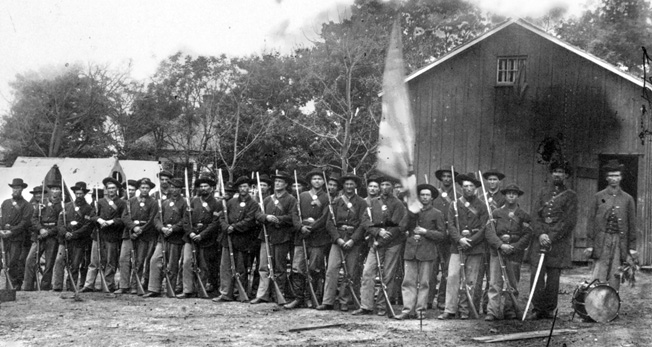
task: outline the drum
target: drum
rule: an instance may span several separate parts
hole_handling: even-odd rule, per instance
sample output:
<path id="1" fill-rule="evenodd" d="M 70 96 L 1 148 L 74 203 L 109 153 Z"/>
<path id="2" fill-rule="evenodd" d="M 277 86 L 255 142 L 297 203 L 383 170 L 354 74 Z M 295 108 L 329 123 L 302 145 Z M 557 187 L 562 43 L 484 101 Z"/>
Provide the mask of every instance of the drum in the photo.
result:
<path id="1" fill-rule="evenodd" d="M 585 282 L 579 285 L 573 295 L 572 303 L 574 311 L 581 317 L 586 320 L 599 322 L 603 323 L 611 321 L 617 317 L 620 307 L 621 302 L 618 292 L 606 283 L 600 283 L 595 280 L 591 283 Z"/>

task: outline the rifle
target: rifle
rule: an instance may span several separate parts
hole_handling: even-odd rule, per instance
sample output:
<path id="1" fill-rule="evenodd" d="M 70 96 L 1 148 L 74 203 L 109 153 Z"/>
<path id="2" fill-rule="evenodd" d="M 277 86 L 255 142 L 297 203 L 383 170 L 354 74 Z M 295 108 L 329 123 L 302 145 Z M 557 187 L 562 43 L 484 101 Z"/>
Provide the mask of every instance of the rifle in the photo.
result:
<path id="1" fill-rule="evenodd" d="M 195 275 L 194 278 L 198 282 L 199 296 L 202 298 L 210 298 L 206 291 L 204 284 L 201 278 L 201 270 L 198 263 L 196 253 L 196 246 L 194 240 L 190 239 L 192 250 L 192 258 L 193 256 L 192 264 L 192 268 Z M 188 208 L 189 224 L 192 234 L 192 229 L 193 225 L 192 220 L 192 210 L 191 206 L 189 184 L 188 177 L 187 168 L 185 168 L 185 183 L 186 197 Z"/>
<path id="2" fill-rule="evenodd" d="M 41 291 L 40 281 L 38 277 L 41 272 L 40 261 L 40 230 L 37 230 L 36 245 L 36 255 L 35 253 L 36 258 L 35 267 L 35 278 L 37 290 Z M 45 182 L 43 182 L 42 187 L 41 197 L 41 201 L 39 207 L 39 222 L 42 222 L 42 209 L 44 205 L 45 186 Z"/>
<path id="3" fill-rule="evenodd" d="M 163 235 L 162 242 L 162 262 L 163 270 L 166 282 L 166 296 L 170 298 L 175 297 L 175 293 L 171 281 L 169 274 L 170 272 L 168 268 L 167 253 L 167 243 L 165 239 L 165 235 Z M 161 176 L 157 175 L 159 191 L 157 200 L 158 204 L 161 223 L 163 222 L 162 193 L 160 189 L 161 187 L 160 177 Z"/>
<path id="4" fill-rule="evenodd" d="M 518 306 L 518 302 L 515 296 L 516 291 L 513 286 L 507 273 L 506 266 L 502 257 L 500 248 L 499 250 L 498 248 L 497 253 L 501 269 L 501 275 L 503 280 L 504 286 L 503 292 L 507 292 L 508 295 L 513 304 L 516 315 L 519 316 L 520 314 L 520 309 Z M 497 235 L 495 224 L 493 217 L 491 208 L 487 199 L 486 189 L 484 184 L 484 180 L 480 179 L 481 183 L 485 202 L 489 216 L 489 223 L 493 229 L 494 233 Z M 481 171 L 479 171 L 479 177 L 483 177 Z"/>
<path id="5" fill-rule="evenodd" d="M 69 255 L 68 242 L 67 237 L 66 239 L 64 235 L 65 262 L 65 269 L 68 274 L 69 280 L 72 284 L 74 291 L 74 296 L 75 300 L 79 300 L 79 293 L 76 281 L 73 277 L 71 272 L 70 265 Z M 66 214 L 64 199 L 62 198 L 61 205 L 62 203 L 62 217 L 63 221 L 64 229 L 67 229 Z M 62 174 L 61 181 L 62 191 L 64 188 L 63 175 Z M 71 203 L 71 208 L 72 206 L 74 210 L 74 199 Z"/>
<path id="6" fill-rule="evenodd" d="M 103 265 L 101 259 L 101 248 L 102 250 L 101 244 L 100 231 L 101 227 L 97 227 L 97 239 L 98 261 L 98 272 L 99 272 L 102 291 L 108 294 L 110 291 L 106 282 L 105 277 Z M 98 186 L 95 189 L 95 211 L 97 216 L 99 217 L 99 199 Z"/>
<path id="7" fill-rule="evenodd" d="M 473 298 L 470 291 L 470 287 L 468 284 L 466 275 L 465 262 L 466 256 L 464 251 L 460 249 L 460 271 L 461 275 L 460 286 L 460 291 L 464 291 L 466 296 L 469 303 L 469 306 L 473 315 L 474 319 L 477 319 L 479 316 L 476 308 L 473 301 Z M 460 228 L 458 207 L 457 205 L 458 201 L 455 187 L 453 187 L 453 191 L 455 202 L 453 205 L 455 214 L 455 219 L 456 225 L 458 229 Z M 451 173 L 454 183 L 455 181 L 455 173 L 454 168 L 455 167 L 451 166 Z"/>
<path id="8" fill-rule="evenodd" d="M 374 243 L 373 246 L 374 251 L 377 263 L 378 273 L 380 284 L 387 306 L 390 311 L 387 312 L 391 314 L 390 318 L 395 317 L 395 313 L 390 300 L 389 296 L 387 292 L 387 287 L 384 282 L 383 275 L 383 266 L 379 256 L 376 243 Z M 417 279 L 419 278 L 417 275 Z M 417 289 L 418 291 L 418 286 Z"/>
<path id="9" fill-rule="evenodd" d="M 309 260 L 307 252 L 307 248 L 305 238 L 302 238 L 302 243 L 306 272 L 306 276 L 308 281 L 311 300 L 313 304 L 313 307 L 317 307 L 319 304 L 316 293 L 314 289 L 312 276 L 310 272 L 309 264 Z M 296 191 L 297 199 L 297 205 L 300 221 L 303 226 L 303 222 L 300 204 L 300 195 L 297 189 Z M 295 182 L 298 186 L 298 182 L 296 170 L 294 170 L 294 174 Z"/>
<path id="10" fill-rule="evenodd" d="M 137 286 L 136 290 L 138 295 L 144 295 L 145 293 L 144 289 L 141 282 L 140 277 L 138 274 L 133 239 L 129 238 L 128 242 L 131 242 L 130 260 L 132 269 L 131 270 L 131 275 L 135 277 Z M 130 202 L 129 189 L 127 184 L 127 191 L 126 189 L 127 199 L 127 209 L 129 216 L 129 218 L 133 220 L 131 211 L 130 206 Z M 129 182 L 128 181 L 125 174 L 125 182 Z"/>
<path id="11" fill-rule="evenodd" d="M 4 239 L 0 237 L 0 246 L 2 254 L 2 271 L 4 272 L 6 283 L 6 288 L 10 290 L 14 290 L 15 289 L 10 279 L 10 275 L 8 274 L 7 267 L 8 262 L 7 262 L 5 250 Z"/>
<path id="12" fill-rule="evenodd" d="M 272 282 L 274 288 L 277 304 L 282 305 L 287 303 L 284 297 L 282 292 L 279 287 L 274 273 L 272 260 L 270 251 L 269 240 L 267 231 L 265 223 L 261 223 L 263 227 L 264 239 L 265 244 L 268 263 L 267 265 L 269 273 L 269 277 Z M 262 191 L 260 189 L 258 190 L 259 198 L 260 202 L 259 202 L 262 212 L 265 213 L 265 209 L 263 201 Z M 258 172 L 256 172 L 257 184 L 260 188 L 260 176 Z M 285 259 L 280 260 L 285 262 Z"/>
<path id="13" fill-rule="evenodd" d="M 240 275 L 236 270 L 231 237 L 227 230 L 227 239 L 228 247 L 230 258 L 230 266 L 232 274 L 235 280 L 238 291 L 238 297 L 239 301 L 243 302 L 250 301 L 244 286 L 242 283 Z M 222 200 L 224 213 L 224 217 L 227 224 L 229 224 L 228 218 L 228 214 L 227 205 L 225 198 L 225 191 L 222 173 L 221 168 L 218 171 L 220 190 L 221 195 L 222 193 Z"/>
<path id="14" fill-rule="evenodd" d="M 348 272 L 345 255 L 341 247 L 340 247 L 336 243 L 335 247 L 338 247 L 339 252 L 340 252 L 342 268 L 343 268 L 345 285 L 347 286 L 351 294 L 353 300 L 359 309 L 361 306 L 360 302 L 356 295 L 353 282 Z M 329 211 L 331 215 L 334 225 L 334 227 L 337 227 L 335 216 L 332 207 L 332 201 L 329 193 L 327 192 L 329 203 Z M 323 175 L 325 182 L 328 182 L 324 171 Z"/>

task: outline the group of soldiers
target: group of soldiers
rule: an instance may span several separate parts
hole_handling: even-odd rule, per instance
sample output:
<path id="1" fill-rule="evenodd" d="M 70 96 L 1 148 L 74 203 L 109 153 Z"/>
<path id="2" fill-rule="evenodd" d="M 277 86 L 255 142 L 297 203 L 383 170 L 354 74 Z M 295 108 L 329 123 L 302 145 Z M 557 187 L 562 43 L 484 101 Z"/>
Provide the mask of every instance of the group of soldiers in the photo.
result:
<path id="1" fill-rule="evenodd" d="M 568 162 L 553 162 L 550 167 L 551 182 L 538 193 L 532 215 L 520 207 L 519 200 L 524 193 L 514 182 L 503 186 L 504 174 L 497 170 L 459 175 L 451 166 L 434 172 L 440 187 L 426 183 L 416 186 L 421 208 L 417 213 L 408 209 L 398 180 L 379 174 L 366 176 L 366 197 L 357 194 L 364 189 L 362 178 L 353 174 L 337 175 L 314 170 L 301 178 L 279 170 L 273 176 L 240 177 L 233 183 L 203 175 L 194 181 L 194 195 L 187 182 L 164 170 L 158 174 L 159 192 L 149 194 L 156 185 L 148 178 L 121 183 L 110 176 L 103 180 L 104 189 L 91 191 L 83 181 L 70 188 L 75 196 L 65 204 L 61 182 L 49 182 L 33 189 L 31 202 L 21 196 L 27 186 L 20 177 L 11 181 L 12 197 L 2 202 L 2 247 L 4 272 L 13 288 L 25 290 L 64 290 L 64 272 L 68 272 L 66 289 L 82 292 L 105 291 L 154 297 L 165 295 L 183 299 L 217 291 L 213 302 L 241 301 L 255 304 L 274 301 L 288 309 L 310 307 L 320 310 L 348 311 L 353 304 L 352 315 L 388 315 L 396 319 L 417 318 L 430 308 L 440 309 L 439 320 L 477 318 L 481 308 L 486 321 L 518 318 L 517 291 L 522 263 L 529 247 L 531 273 L 540 272 L 531 298 L 532 308 L 529 319 L 551 318 L 556 310 L 561 270 L 571 265 L 571 236 L 577 220 L 578 204 L 576 193 L 566 186 L 572 171 Z M 612 161 L 604 168 L 609 186 L 597 194 L 590 212 L 588 255 L 596 259 L 592 277 L 618 287 L 618 266 L 628 257 L 637 256 L 633 198 L 619 187 L 624 167 Z M 400 287 L 403 309 L 395 314 L 391 300 Z M 545 252 L 545 262 L 537 262 Z"/>

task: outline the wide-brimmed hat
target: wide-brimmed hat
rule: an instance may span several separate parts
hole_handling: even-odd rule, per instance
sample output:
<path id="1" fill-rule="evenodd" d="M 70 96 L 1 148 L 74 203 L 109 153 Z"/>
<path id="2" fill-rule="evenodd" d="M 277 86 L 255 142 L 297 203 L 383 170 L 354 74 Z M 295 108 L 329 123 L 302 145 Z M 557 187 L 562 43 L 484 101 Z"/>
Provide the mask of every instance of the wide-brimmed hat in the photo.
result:
<path id="1" fill-rule="evenodd" d="M 233 182 L 226 182 L 224 188 L 225 192 L 230 192 L 232 193 L 237 192 L 237 188 L 235 186 Z"/>
<path id="2" fill-rule="evenodd" d="M 551 162 L 549 166 L 549 170 L 551 173 L 555 170 L 559 168 L 565 171 L 565 173 L 569 176 L 571 176 L 573 172 L 571 164 L 567 161 L 560 161 L 556 160 L 552 162 Z"/>
<path id="3" fill-rule="evenodd" d="M 293 177 L 290 176 L 287 172 L 283 171 L 278 171 L 276 174 L 271 176 L 271 178 L 272 180 L 281 179 L 285 181 L 288 185 L 290 185 L 295 182 L 294 181 Z M 300 179 L 297 180 L 299 181 L 297 182 L 302 183 L 302 180 Z M 303 183 L 304 184 L 305 184 L 305 180 Z"/>
<path id="4" fill-rule="evenodd" d="M 432 195 L 433 200 L 437 198 L 439 196 L 439 192 L 437 188 L 436 189 L 433 185 L 427 184 L 419 184 L 417 187 L 417 194 L 419 194 L 421 190 L 426 189 L 430 190 Z"/>
<path id="5" fill-rule="evenodd" d="M 104 186 L 107 186 L 107 184 L 112 183 L 117 187 L 121 187 L 121 185 L 119 181 L 112 177 L 106 177 L 102 182 Z"/>
<path id="6" fill-rule="evenodd" d="M 138 188 L 139 181 L 137 180 L 133 180 L 131 179 L 126 182 L 122 184 L 122 188 L 125 189 L 127 189 L 128 186 L 131 186 L 135 188 Z"/>
<path id="7" fill-rule="evenodd" d="M 246 184 L 250 185 L 252 184 L 252 180 L 249 177 L 245 176 L 240 176 L 235 182 L 233 185 L 237 192 L 238 187 L 241 185 L 246 183 Z"/>
<path id="8" fill-rule="evenodd" d="M 216 186 L 216 182 L 212 177 L 205 175 L 203 175 L 196 179 L 194 183 L 195 188 L 199 187 L 200 185 L 205 183 L 212 187 Z"/>
<path id="9" fill-rule="evenodd" d="M 492 169 L 483 173 L 482 175 L 484 179 L 488 179 L 491 176 L 497 176 L 499 180 L 503 180 L 505 177 L 505 175 L 496 169 Z"/>
<path id="10" fill-rule="evenodd" d="M 85 195 L 87 193 L 91 190 L 87 189 L 87 184 L 84 182 L 78 182 L 73 186 L 69 188 L 74 192 L 75 192 L 78 190 L 80 190 L 84 192 Z"/>
<path id="11" fill-rule="evenodd" d="M 510 184 L 508 184 L 505 188 L 501 189 L 501 193 L 504 195 L 508 194 L 506 193 L 509 192 L 515 192 L 520 196 L 524 194 L 524 193 L 516 184 L 512 183 Z"/>
<path id="12" fill-rule="evenodd" d="M 455 178 L 457 183 L 461 185 L 463 181 L 469 181 L 471 182 L 477 187 L 481 186 L 481 182 L 476 178 L 475 173 L 471 173 L 456 175 Z"/>
<path id="13" fill-rule="evenodd" d="M 137 188 L 141 188 L 139 187 L 145 184 L 148 185 L 152 190 L 155 186 L 156 188 L 156 184 L 152 182 L 149 178 L 142 178 L 142 179 L 138 181 L 138 183 Z"/>
<path id="14" fill-rule="evenodd" d="M 269 175 L 265 174 L 263 174 L 259 176 L 260 182 L 264 182 L 268 184 L 270 187 L 273 183 L 273 181 L 274 180 L 270 179 Z M 257 184 L 257 180 L 253 180 L 252 183 L 253 184 Z"/>
<path id="15" fill-rule="evenodd" d="M 623 172 L 624 170 L 624 165 L 620 163 L 617 159 L 611 159 L 601 168 L 606 172 L 613 172 L 618 171 Z"/>
<path id="16" fill-rule="evenodd" d="M 61 184 L 60 182 L 49 182 L 51 183 L 47 183 L 46 186 L 48 188 L 57 188 L 62 189 Z"/>
<path id="17" fill-rule="evenodd" d="M 331 181 L 335 181 L 340 189 L 342 186 L 340 180 L 340 175 L 336 173 L 331 172 L 331 173 L 327 175 L 327 183 Z"/>
<path id="18" fill-rule="evenodd" d="M 306 181 L 310 182 L 313 176 L 316 176 L 314 175 L 321 177 L 322 179 L 327 175 L 324 175 L 324 171 L 319 169 L 313 169 L 306 174 L 305 179 Z M 299 179 L 298 177 L 297 181 Z"/>
<path id="19" fill-rule="evenodd" d="M 24 183 L 23 179 L 19 178 L 14 178 L 9 186 L 13 188 L 15 186 L 21 186 L 24 190 L 28 185 L 25 183 Z"/>
<path id="20" fill-rule="evenodd" d="M 448 169 L 444 168 L 436 171 L 435 172 L 435 177 L 440 181 L 442 181 L 442 174 L 445 173 L 451 173 L 451 169 L 449 167 Z M 456 172 L 455 171 L 454 175 L 456 178 L 459 174 L 460 173 Z"/>
<path id="21" fill-rule="evenodd" d="M 379 174 L 375 173 L 373 174 L 372 174 L 367 177 L 367 181 L 366 184 L 368 185 L 372 182 L 376 182 L 379 186 L 381 182 L 383 176 Z"/>
<path id="22" fill-rule="evenodd" d="M 173 178 L 170 180 L 170 184 L 172 187 L 179 188 L 183 188 L 185 185 L 183 181 L 179 178 Z"/>
<path id="23" fill-rule="evenodd" d="M 166 170 L 163 170 L 159 172 L 158 177 L 165 177 L 163 176 L 170 178 L 170 179 L 174 178 L 174 175 L 170 172 Z"/>
<path id="24" fill-rule="evenodd" d="M 361 185 L 361 178 L 351 173 L 348 174 L 344 175 L 339 180 L 341 186 L 343 187 L 345 182 L 348 180 L 353 180 L 359 188 Z"/>
<path id="25" fill-rule="evenodd" d="M 48 190 L 43 188 L 43 186 L 35 186 L 32 191 L 28 192 L 33 195 L 38 194 L 47 193 L 48 191 Z"/>

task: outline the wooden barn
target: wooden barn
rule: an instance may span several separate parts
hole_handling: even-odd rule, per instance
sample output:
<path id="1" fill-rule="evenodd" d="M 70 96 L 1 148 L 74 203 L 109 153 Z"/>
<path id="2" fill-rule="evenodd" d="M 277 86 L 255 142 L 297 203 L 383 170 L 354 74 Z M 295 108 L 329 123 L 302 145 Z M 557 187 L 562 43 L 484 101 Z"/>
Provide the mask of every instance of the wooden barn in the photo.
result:
<path id="1" fill-rule="evenodd" d="M 615 158 L 627 165 L 622 187 L 636 200 L 638 219 L 638 244 L 642 265 L 652 265 L 652 144 L 648 139 L 644 146 L 638 136 L 641 131 L 641 114 L 643 81 L 596 57 L 566 43 L 522 19 L 511 19 L 406 77 L 415 117 L 417 147 L 415 165 L 418 178 L 428 174 L 430 182 L 436 182 L 434 171 L 453 164 L 459 173 L 483 171 L 496 167 L 507 175 L 502 185 L 515 181 L 526 193 L 522 199 L 522 206 L 529 212 L 536 194 L 550 179 L 546 164 L 556 157 L 563 157 L 573 165 L 574 173 L 570 180 L 571 187 L 579 193 L 579 219 L 574 234 L 573 261 L 586 261 L 582 251 L 586 246 L 586 221 L 590 198 L 607 184 L 600 169 L 607 160 Z M 650 126 L 647 118 L 643 126 Z"/>

